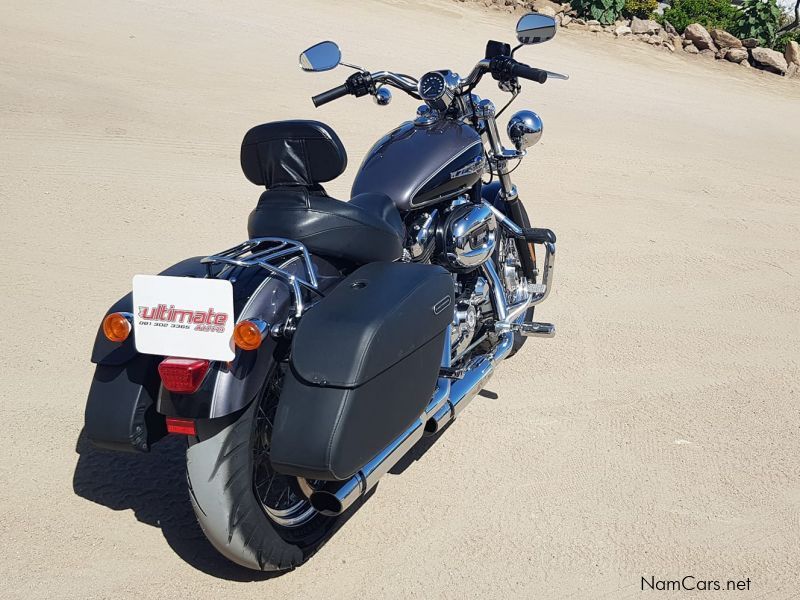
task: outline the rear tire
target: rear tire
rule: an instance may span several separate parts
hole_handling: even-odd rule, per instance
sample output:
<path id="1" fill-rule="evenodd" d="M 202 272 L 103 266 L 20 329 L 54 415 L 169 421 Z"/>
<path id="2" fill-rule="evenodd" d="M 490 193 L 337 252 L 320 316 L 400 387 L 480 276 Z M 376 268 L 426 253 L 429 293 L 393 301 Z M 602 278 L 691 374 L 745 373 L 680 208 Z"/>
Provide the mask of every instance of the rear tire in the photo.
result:
<path id="1" fill-rule="evenodd" d="M 191 441 L 187 453 L 187 473 L 191 502 L 202 530 L 213 546 L 226 558 L 246 568 L 263 571 L 278 571 L 291 569 L 305 562 L 327 538 L 341 517 L 328 517 L 318 514 L 308 503 L 306 509 L 299 503 L 305 499 L 296 479 L 272 472 L 272 479 L 263 469 L 271 469 L 267 456 L 264 461 L 262 443 L 270 444 L 272 418 L 278 401 L 280 372 L 277 367 L 269 378 L 263 395 L 252 402 L 234 421 L 206 439 L 196 438 Z M 266 493 L 260 482 L 264 476 L 270 482 Z M 264 417 L 269 425 L 268 433 L 263 430 Z"/>

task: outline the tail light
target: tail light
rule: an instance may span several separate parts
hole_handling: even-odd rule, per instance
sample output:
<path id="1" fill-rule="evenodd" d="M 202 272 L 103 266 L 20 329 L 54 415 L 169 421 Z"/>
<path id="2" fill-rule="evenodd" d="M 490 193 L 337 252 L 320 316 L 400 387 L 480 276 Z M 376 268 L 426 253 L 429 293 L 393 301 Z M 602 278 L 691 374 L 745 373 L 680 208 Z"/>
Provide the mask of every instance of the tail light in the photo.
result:
<path id="1" fill-rule="evenodd" d="M 209 369 L 210 364 L 208 360 L 198 359 L 168 357 L 159 364 L 158 369 L 164 387 L 171 392 L 183 394 L 191 394 L 197 391 L 206 375 Z"/>
<path id="2" fill-rule="evenodd" d="M 191 419 L 171 417 L 166 417 L 166 425 L 168 433 L 173 434 L 190 435 L 194 436 L 196 433 L 195 421 Z"/>

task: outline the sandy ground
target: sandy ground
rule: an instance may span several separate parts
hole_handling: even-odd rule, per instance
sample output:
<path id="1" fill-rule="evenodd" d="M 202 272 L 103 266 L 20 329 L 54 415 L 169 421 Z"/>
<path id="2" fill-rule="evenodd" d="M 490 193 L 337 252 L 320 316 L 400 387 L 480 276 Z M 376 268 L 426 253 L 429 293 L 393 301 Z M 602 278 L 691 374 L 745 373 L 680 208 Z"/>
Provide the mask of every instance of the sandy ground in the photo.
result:
<path id="1" fill-rule="evenodd" d="M 253 123 L 286 118 L 320 118 L 337 128 L 351 154 L 349 171 L 330 188 L 344 197 L 365 149 L 385 130 L 414 114 L 416 103 L 398 93 L 388 109 L 352 97 L 315 111 L 308 97 L 342 82 L 347 70 L 307 75 L 295 67 L 298 51 L 319 39 L 335 38 L 350 62 L 416 74 L 448 66 L 465 74 L 481 55 L 486 38 L 511 39 L 514 17 L 434 0 L 259 2 L 81 0 L 77 1 L 0 3 L 0 269 L 0 359 L 3 460 L 0 466 L 0 529 L 3 533 L 0 595 L 4 598 L 353 598 L 628 598 L 641 596 L 641 578 L 751 579 L 751 590 L 733 596 L 764 599 L 798 597 L 800 544 L 798 344 L 800 340 L 800 85 L 729 65 L 668 55 L 636 43 L 597 39 L 563 29 L 552 43 L 521 51 L 521 60 L 573 75 L 571 81 L 527 86 L 517 106 L 537 109 L 546 123 L 546 136 L 515 175 L 530 215 L 560 235 L 556 290 L 537 315 L 558 325 L 558 338 L 529 342 L 523 353 L 504 365 L 488 390 L 439 441 L 400 475 L 385 477 L 377 493 L 305 567 L 269 580 L 223 562 L 202 538 L 186 498 L 181 442 L 172 439 L 147 456 L 103 454 L 78 443 L 92 367 L 88 359 L 98 319 L 136 273 L 154 273 L 186 256 L 209 253 L 240 241 L 259 191 L 245 180 L 237 166 L 240 138 Z M 489 81 L 480 92 L 501 99 Z"/>

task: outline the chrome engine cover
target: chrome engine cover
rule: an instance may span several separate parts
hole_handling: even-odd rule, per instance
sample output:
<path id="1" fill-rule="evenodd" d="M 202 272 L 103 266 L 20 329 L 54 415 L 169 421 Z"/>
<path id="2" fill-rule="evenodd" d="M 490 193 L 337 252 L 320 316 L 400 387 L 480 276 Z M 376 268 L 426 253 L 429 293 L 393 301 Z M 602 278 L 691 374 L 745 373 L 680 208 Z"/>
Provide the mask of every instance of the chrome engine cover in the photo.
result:
<path id="1" fill-rule="evenodd" d="M 496 246 L 496 222 L 494 214 L 486 205 L 469 202 L 464 202 L 453 206 L 442 227 L 440 236 L 442 252 L 441 260 L 455 272 L 464 272 L 475 268 L 491 258 Z"/>

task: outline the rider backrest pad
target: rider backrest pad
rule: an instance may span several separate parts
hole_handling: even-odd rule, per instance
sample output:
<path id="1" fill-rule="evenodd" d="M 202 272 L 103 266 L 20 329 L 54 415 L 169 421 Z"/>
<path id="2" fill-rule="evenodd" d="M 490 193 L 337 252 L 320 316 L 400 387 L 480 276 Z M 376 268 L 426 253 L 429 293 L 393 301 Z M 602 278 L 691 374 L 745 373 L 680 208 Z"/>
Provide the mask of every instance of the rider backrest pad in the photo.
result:
<path id="1" fill-rule="evenodd" d="M 302 317 L 293 338 L 290 365 L 285 377 L 271 442 L 271 460 L 274 468 L 281 472 L 313 479 L 342 480 L 352 476 L 419 417 L 432 396 L 439 372 L 447 327 L 452 320 L 454 299 L 453 276 L 439 266 L 410 263 L 390 263 L 376 262 L 359 268 Z"/>
<path id="2" fill-rule="evenodd" d="M 302 186 L 309 187 L 335 179 L 345 170 L 347 163 L 346 151 L 339 137 L 329 126 L 317 121 L 294 120 L 273 122 L 256 126 L 248 131 L 242 142 L 240 159 L 243 172 L 252 183 L 268 188 Z"/>

